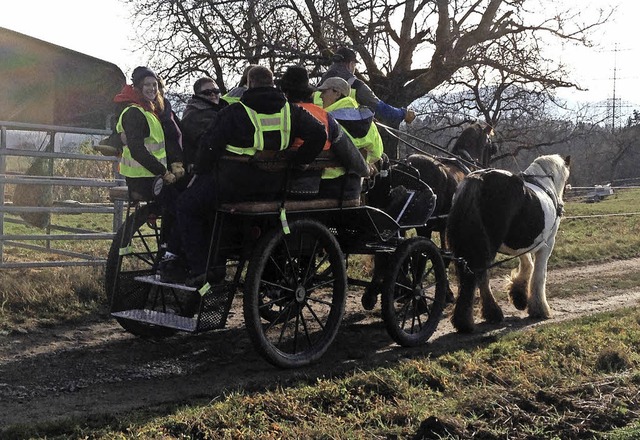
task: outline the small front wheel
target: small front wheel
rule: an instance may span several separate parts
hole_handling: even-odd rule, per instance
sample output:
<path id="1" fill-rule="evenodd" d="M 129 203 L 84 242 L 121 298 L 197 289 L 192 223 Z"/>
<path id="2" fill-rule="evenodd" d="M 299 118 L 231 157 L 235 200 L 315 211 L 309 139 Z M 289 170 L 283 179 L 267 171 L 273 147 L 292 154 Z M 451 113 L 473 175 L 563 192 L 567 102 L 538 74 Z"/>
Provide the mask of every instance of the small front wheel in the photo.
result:
<path id="1" fill-rule="evenodd" d="M 246 326 L 255 349 L 272 364 L 285 368 L 301 367 L 317 360 L 326 352 L 336 335 L 344 313 L 347 279 L 344 258 L 336 239 L 326 226 L 314 220 L 302 219 L 290 223 L 290 232 L 286 233 L 280 228 L 275 228 L 264 235 L 255 248 L 247 270 L 244 294 L 244 316 Z"/>
<path id="2" fill-rule="evenodd" d="M 446 272 L 440 251 L 432 241 L 423 237 L 414 237 L 403 242 L 396 250 L 391 259 L 391 265 L 383 283 L 381 305 L 384 322 L 388 332 L 395 342 L 403 346 L 415 346 L 426 342 L 436 330 L 444 308 L 447 290 Z"/>

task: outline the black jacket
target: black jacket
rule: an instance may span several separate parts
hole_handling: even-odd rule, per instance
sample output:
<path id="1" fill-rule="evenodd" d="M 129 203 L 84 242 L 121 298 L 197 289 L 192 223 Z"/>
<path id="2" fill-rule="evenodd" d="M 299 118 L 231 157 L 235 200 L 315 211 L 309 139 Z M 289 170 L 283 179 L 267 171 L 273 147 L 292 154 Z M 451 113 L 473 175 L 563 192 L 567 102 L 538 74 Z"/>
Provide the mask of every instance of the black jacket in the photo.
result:
<path id="1" fill-rule="evenodd" d="M 199 138 L 215 123 L 219 111 L 228 105 L 226 101 L 220 100 L 218 105 L 207 99 L 197 95 L 193 95 L 189 100 L 183 114 L 181 125 L 183 137 L 183 150 L 185 165 L 192 164 L 195 162 L 196 158 Z"/>
<path id="2" fill-rule="evenodd" d="M 207 129 L 200 139 L 196 167 L 196 173 L 205 173 L 211 171 L 216 160 L 226 153 L 225 146 L 231 145 L 241 148 L 252 148 L 254 144 L 254 127 L 244 107 L 239 103 L 234 103 L 218 112 L 217 121 Z M 303 144 L 296 150 L 291 150 L 287 157 L 292 162 L 296 164 L 307 164 L 314 160 L 321 151 L 326 140 L 326 133 L 323 125 L 314 117 L 299 106 L 291 105 L 291 130 L 290 143 L 296 138 L 302 138 Z M 261 114 L 271 114 L 279 112 L 287 101 L 283 93 L 274 87 L 249 88 L 242 96 L 241 102 Z M 280 131 L 275 131 L 265 132 L 265 150 L 272 150 L 276 151 L 280 149 Z"/>

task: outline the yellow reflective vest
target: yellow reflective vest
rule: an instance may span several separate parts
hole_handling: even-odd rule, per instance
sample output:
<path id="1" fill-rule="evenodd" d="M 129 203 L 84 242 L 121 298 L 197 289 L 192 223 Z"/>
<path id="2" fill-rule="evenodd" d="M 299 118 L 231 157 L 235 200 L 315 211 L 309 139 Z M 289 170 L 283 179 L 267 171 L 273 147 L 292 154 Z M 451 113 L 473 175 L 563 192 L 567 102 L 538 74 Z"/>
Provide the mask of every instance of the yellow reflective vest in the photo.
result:
<path id="1" fill-rule="evenodd" d="M 124 109 L 120 115 L 116 127 L 117 133 L 122 133 L 124 130 L 122 122 L 123 115 L 130 109 L 135 107 L 141 111 L 145 117 L 149 126 L 150 134 L 144 141 L 145 148 L 160 162 L 166 167 L 167 163 L 164 133 L 161 123 L 155 114 L 146 110 L 139 105 L 133 104 Z M 125 144 L 119 164 L 119 171 L 123 176 L 135 178 L 146 177 L 156 176 L 145 168 L 138 162 L 132 158 L 130 149 Z"/>
<path id="2" fill-rule="evenodd" d="M 254 127 L 254 138 L 253 147 L 245 148 L 229 145 L 226 146 L 226 150 L 232 153 L 240 155 L 249 155 L 254 156 L 256 152 L 264 150 L 264 133 L 271 131 L 280 131 L 280 151 L 289 147 L 291 138 L 291 115 L 290 104 L 287 102 L 281 109 L 279 113 L 269 114 L 261 114 L 240 102 L 247 113 Z"/>
<path id="3" fill-rule="evenodd" d="M 377 162 L 381 157 L 384 150 L 382 139 L 375 124 L 372 121 L 367 133 L 364 137 L 357 138 L 353 136 L 344 128 L 345 133 L 350 137 L 356 147 L 361 150 L 364 150 L 366 159 L 369 164 Z M 355 99 L 350 97 L 344 97 L 324 109 L 328 112 L 339 122 L 344 114 L 349 112 L 339 111 L 345 109 L 354 109 L 353 116 L 356 121 L 359 116 L 359 106 Z"/>

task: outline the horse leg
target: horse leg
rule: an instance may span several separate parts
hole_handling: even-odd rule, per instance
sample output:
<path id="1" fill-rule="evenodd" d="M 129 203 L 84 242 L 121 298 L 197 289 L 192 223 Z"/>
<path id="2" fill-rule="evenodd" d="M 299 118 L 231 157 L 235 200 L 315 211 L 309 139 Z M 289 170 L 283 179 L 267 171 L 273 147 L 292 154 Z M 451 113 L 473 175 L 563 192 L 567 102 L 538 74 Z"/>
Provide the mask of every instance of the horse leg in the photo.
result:
<path id="1" fill-rule="evenodd" d="M 442 228 L 439 232 L 440 242 L 442 251 L 447 252 L 448 248 L 446 241 L 446 229 Z M 445 299 L 446 304 L 453 304 L 455 301 L 454 293 L 453 292 L 448 281 L 448 276 L 447 279 L 447 288 L 446 301 Z M 445 270 L 448 272 L 450 261 L 449 259 L 445 259 Z"/>
<path id="2" fill-rule="evenodd" d="M 509 287 L 509 296 L 514 306 L 519 310 L 525 310 L 527 307 L 528 296 L 530 282 L 533 270 L 533 262 L 531 254 L 527 253 L 519 257 L 519 266 L 511 274 L 511 281 Z"/>
<path id="3" fill-rule="evenodd" d="M 479 287 L 481 302 L 481 309 L 483 318 L 490 323 L 498 323 L 504 321 L 504 316 L 500 307 L 497 303 L 490 287 L 489 278 L 489 271 L 485 271 L 484 275 L 479 280 Z"/>
<path id="4" fill-rule="evenodd" d="M 381 289 L 384 277 L 385 270 L 388 265 L 388 256 L 380 254 L 375 254 L 374 259 L 374 266 L 372 279 L 370 283 L 366 288 L 361 298 L 361 304 L 365 310 L 373 310 L 377 302 L 377 297 Z"/>
<path id="5" fill-rule="evenodd" d="M 463 333 L 471 333 L 474 329 L 473 307 L 475 290 L 477 285 L 477 279 L 475 274 L 464 267 L 460 263 L 456 265 L 458 277 L 459 287 L 458 296 L 454 308 L 453 314 L 451 318 L 452 323 L 458 332 Z"/>
<path id="6" fill-rule="evenodd" d="M 545 289 L 547 270 L 547 263 L 553 247 L 553 242 L 549 245 L 543 245 L 535 254 L 533 273 L 531 284 L 531 291 L 528 300 L 528 313 L 530 318 L 547 319 L 551 317 L 551 310 L 546 299 L 546 293 Z"/>

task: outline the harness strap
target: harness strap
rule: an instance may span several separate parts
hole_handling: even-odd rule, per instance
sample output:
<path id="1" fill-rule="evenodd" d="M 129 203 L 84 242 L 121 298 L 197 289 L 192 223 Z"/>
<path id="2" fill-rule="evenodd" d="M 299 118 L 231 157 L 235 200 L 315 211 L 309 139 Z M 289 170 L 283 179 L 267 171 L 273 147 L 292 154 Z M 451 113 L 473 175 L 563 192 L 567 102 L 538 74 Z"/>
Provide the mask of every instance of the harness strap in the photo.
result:
<path id="1" fill-rule="evenodd" d="M 540 178 L 551 178 L 551 175 L 534 175 L 521 173 L 520 176 L 525 182 L 532 184 L 543 190 L 552 201 L 554 205 L 556 212 L 556 217 L 561 217 L 564 213 L 564 204 L 559 201 L 556 194 L 541 184 L 537 179 Z"/>

